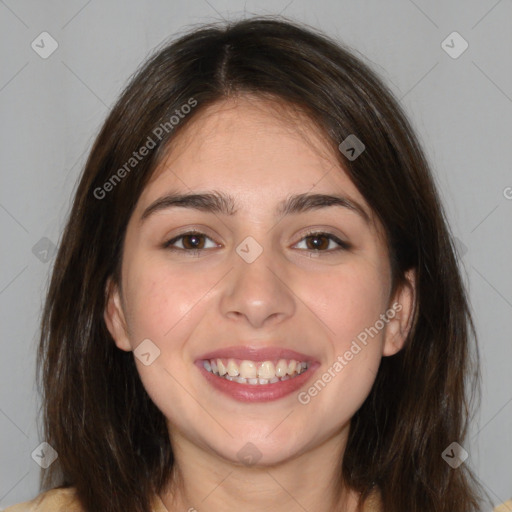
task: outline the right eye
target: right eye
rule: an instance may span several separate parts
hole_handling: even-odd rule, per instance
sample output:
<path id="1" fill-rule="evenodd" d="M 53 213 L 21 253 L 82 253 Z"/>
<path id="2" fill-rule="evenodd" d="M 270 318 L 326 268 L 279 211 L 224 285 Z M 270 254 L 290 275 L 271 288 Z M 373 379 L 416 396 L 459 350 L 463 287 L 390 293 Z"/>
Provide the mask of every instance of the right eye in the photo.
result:
<path id="1" fill-rule="evenodd" d="M 173 251 L 182 251 L 197 254 L 206 249 L 204 246 L 204 239 L 213 240 L 203 233 L 196 231 L 192 231 L 183 233 L 178 236 L 171 239 L 164 243 L 163 248 Z M 181 248 L 174 245 L 179 241 L 181 241 Z M 219 247 L 215 242 L 212 247 Z"/>

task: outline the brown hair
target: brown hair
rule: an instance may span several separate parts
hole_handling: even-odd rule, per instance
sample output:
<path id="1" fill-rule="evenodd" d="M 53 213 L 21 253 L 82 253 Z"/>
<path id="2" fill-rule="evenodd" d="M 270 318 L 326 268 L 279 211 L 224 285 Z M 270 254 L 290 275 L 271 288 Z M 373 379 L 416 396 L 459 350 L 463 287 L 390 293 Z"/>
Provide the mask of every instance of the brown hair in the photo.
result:
<path id="1" fill-rule="evenodd" d="M 125 229 L 138 198 L 173 137 L 208 105 L 235 94 L 256 94 L 304 109 L 332 143 L 342 164 L 385 228 L 395 287 L 402 283 L 407 269 L 416 269 L 416 300 L 414 322 L 403 350 L 382 360 L 371 394 L 354 416 L 339 476 L 365 500 L 375 484 L 381 490 L 384 512 L 467 512 L 479 510 L 481 486 L 465 464 L 454 470 L 440 456 L 453 441 L 463 444 L 479 378 L 477 345 L 472 353 L 470 343 L 476 337 L 455 254 L 454 246 L 426 159 L 403 111 L 376 74 L 350 51 L 314 30 L 276 17 L 251 19 L 220 25 L 199 26 L 155 53 L 134 76 L 108 116 L 92 148 L 76 192 L 70 216 L 61 241 L 42 318 L 37 374 L 43 389 L 44 439 L 56 449 L 60 458 L 43 474 L 42 487 L 75 486 L 86 511 L 148 512 L 151 494 L 163 490 L 174 461 L 164 416 L 149 398 L 139 378 L 132 354 L 117 349 L 104 323 L 105 291 L 109 277 L 119 283 Z M 355 134 L 367 146 L 363 154 L 351 162 L 336 148 L 349 134 Z M 192 99 L 198 105 L 169 130 L 154 131 Z M 135 152 L 148 142 L 150 136 L 155 146 L 146 157 L 126 167 Z"/>

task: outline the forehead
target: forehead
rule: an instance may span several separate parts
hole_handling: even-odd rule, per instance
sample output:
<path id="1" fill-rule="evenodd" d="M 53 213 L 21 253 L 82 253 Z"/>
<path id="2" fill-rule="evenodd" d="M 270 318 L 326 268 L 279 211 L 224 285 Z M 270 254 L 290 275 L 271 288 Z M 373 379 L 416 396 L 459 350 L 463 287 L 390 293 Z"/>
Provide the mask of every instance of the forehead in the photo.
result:
<path id="1" fill-rule="evenodd" d="M 197 112 L 195 117 L 172 139 L 163 158 L 143 192 L 139 201 L 140 209 L 166 192 L 179 190 L 184 193 L 206 190 L 224 191 L 237 199 L 237 205 L 243 210 L 268 212 L 287 195 L 309 193 L 326 194 L 339 193 L 364 205 L 371 219 L 375 220 L 370 208 L 349 177 L 336 153 L 336 147 L 327 140 L 322 130 L 303 112 L 289 105 L 259 98 L 245 96 L 222 100 Z"/>
<path id="2" fill-rule="evenodd" d="M 196 115 L 170 143 L 160 167 L 156 170 L 154 178 L 167 167 L 185 158 L 201 166 L 207 162 L 227 164 L 229 168 L 242 163 L 247 169 L 259 166 L 262 171 L 278 163 L 282 166 L 288 159 L 296 166 L 298 157 L 305 159 L 304 166 L 325 167 L 331 166 L 335 159 L 332 149 L 323 138 L 319 127 L 315 126 L 311 119 L 291 105 L 249 96 L 244 96 L 221 100 L 196 113 Z M 266 166 L 261 165 L 263 160 L 268 161 Z M 297 168 L 297 175 L 301 169 Z"/>

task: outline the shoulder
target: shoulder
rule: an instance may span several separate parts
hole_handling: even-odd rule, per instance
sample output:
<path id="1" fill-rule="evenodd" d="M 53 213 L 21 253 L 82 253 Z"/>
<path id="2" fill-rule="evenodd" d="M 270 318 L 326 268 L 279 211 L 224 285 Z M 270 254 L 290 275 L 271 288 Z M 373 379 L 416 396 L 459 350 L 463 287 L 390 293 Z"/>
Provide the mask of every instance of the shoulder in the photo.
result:
<path id="1" fill-rule="evenodd" d="M 366 501 L 364 507 L 364 512 L 380 512 L 382 509 L 381 493 L 376 487 Z M 509 500 L 493 509 L 493 512 L 512 512 L 512 499 Z"/>
<path id="2" fill-rule="evenodd" d="M 17 504 L 4 509 L 2 512 L 84 512 L 76 497 L 75 488 L 65 488 L 53 489 L 42 493 L 32 500 Z M 365 512 L 377 512 L 381 509 L 380 492 L 375 490 L 368 499 L 365 505 Z M 493 512 L 508 512 L 512 511 L 512 499 L 495 508 Z M 158 512 L 165 509 L 159 498 L 155 496 L 154 500 L 155 510 Z"/>
<path id="3" fill-rule="evenodd" d="M 17 504 L 7 508 L 2 512 L 84 512 L 76 497 L 74 488 L 60 488 L 58 489 L 53 489 L 42 493 L 32 500 Z"/>
<path id="4" fill-rule="evenodd" d="M 372 491 L 364 503 L 363 512 L 380 512 L 382 508 L 381 493 L 378 487 L 374 487 Z"/>
<path id="5" fill-rule="evenodd" d="M 50 490 L 42 493 L 32 500 L 14 505 L 0 511 L 1 512 L 85 512 L 76 495 L 76 491 L 74 487 L 67 488 L 59 488 Z M 159 496 L 156 493 L 152 498 L 152 510 L 155 512 L 168 512 Z"/>
<path id="6" fill-rule="evenodd" d="M 506 502 L 495 508 L 493 512 L 508 512 L 512 511 L 512 499 L 511 499 Z"/>

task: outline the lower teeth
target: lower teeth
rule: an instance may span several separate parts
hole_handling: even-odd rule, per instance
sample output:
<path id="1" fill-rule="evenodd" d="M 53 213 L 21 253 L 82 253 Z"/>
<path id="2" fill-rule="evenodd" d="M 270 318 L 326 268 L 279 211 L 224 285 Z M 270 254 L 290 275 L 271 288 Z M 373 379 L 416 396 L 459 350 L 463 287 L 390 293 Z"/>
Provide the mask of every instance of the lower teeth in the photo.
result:
<path id="1" fill-rule="evenodd" d="M 238 376 L 234 377 L 227 374 L 223 376 L 213 373 L 216 377 L 223 378 L 230 381 L 235 382 L 242 384 L 255 385 L 262 385 L 276 383 L 276 382 L 288 380 L 297 376 L 301 374 L 295 373 L 293 376 L 287 375 L 280 377 L 273 377 L 272 379 L 254 378 L 246 379 Z M 300 373 L 304 373 L 305 369 Z"/>

